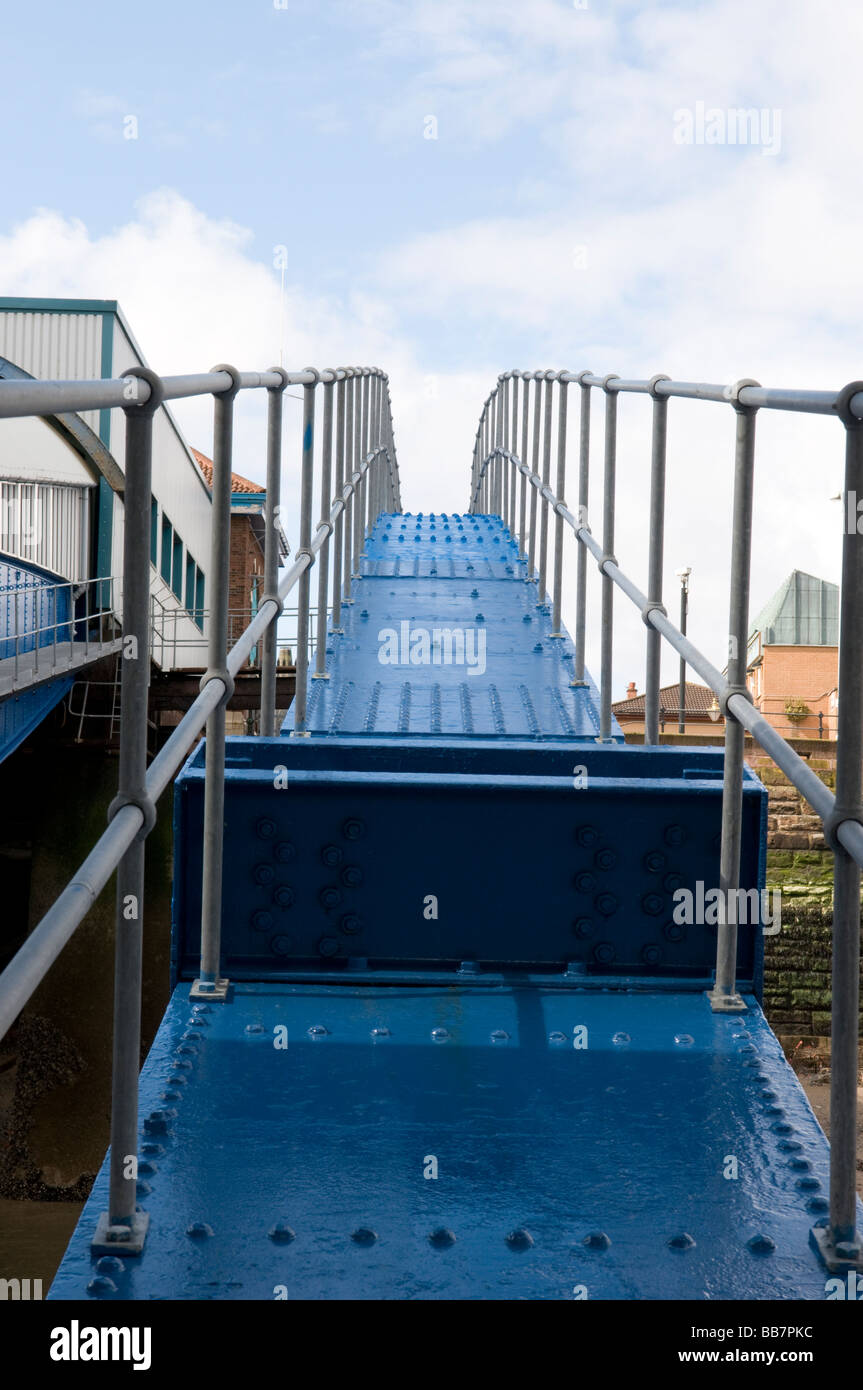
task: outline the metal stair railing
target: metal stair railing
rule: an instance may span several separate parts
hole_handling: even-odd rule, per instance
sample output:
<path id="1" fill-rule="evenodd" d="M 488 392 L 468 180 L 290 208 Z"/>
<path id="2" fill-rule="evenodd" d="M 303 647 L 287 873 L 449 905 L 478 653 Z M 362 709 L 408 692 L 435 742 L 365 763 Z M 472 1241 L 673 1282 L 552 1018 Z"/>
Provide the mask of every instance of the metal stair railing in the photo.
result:
<path id="1" fill-rule="evenodd" d="M 615 585 L 638 607 L 647 628 L 645 744 L 659 743 L 660 638 L 664 638 L 712 689 L 726 721 L 720 861 L 720 905 L 715 982 L 708 999 L 716 1012 L 736 1012 L 746 1007 L 736 988 L 737 922 L 727 906 L 739 884 L 742 781 L 745 730 L 749 732 L 822 818 L 825 837 L 834 854 L 831 1054 L 831 1158 L 829 1219 L 812 1230 L 812 1243 L 832 1274 L 863 1269 L 863 1245 L 856 1224 L 856 1130 L 860 981 L 861 870 L 863 850 L 863 520 L 863 381 L 854 381 L 838 392 L 772 389 L 746 378 L 733 385 L 676 382 L 660 373 L 647 380 L 624 380 L 614 374 L 542 370 L 503 372 L 483 405 L 473 447 L 470 510 L 498 514 L 516 539 L 527 580 L 537 582 L 539 603 L 546 599 L 549 511 L 555 518 L 552 638 L 561 636 L 563 524 L 568 524 L 578 540 L 574 686 L 584 685 L 587 555 L 593 555 L 602 577 L 599 742 L 611 738 L 613 600 Z M 746 683 L 756 414 L 762 408 L 838 417 L 845 430 L 844 526 L 840 615 L 836 790 L 835 797 L 754 705 Z M 662 598 L 668 401 L 675 397 L 727 404 L 735 411 L 734 477 L 727 679 L 669 619 Z M 631 392 L 652 397 L 648 586 L 646 596 L 621 569 L 615 556 L 617 396 Z M 601 544 L 588 525 L 591 391 L 602 390 L 605 399 L 602 529 Z M 581 394 L 577 515 L 565 503 L 568 385 L 578 384 Z M 558 390 L 556 481 L 550 485 L 554 385 Z"/>
<path id="2" fill-rule="evenodd" d="M 0 633 L 0 659 L 4 681 L 3 695 L 19 692 L 39 680 L 97 660 L 105 649 L 113 650 L 114 637 L 104 637 L 104 629 L 118 622 L 116 599 L 116 578 L 111 575 L 85 581 L 34 582 L 0 586 L 0 605 L 3 629 Z M 21 670 L 21 657 L 28 657 L 25 670 Z"/>
<path id="3" fill-rule="evenodd" d="M 109 1206 L 93 1235 L 92 1252 L 134 1256 L 142 1251 L 149 1217 L 136 1208 L 144 866 L 145 841 L 156 820 L 156 804 L 205 725 L 206 749 L 201 968 L 192 996 L 224 1001 L 228 983 L 221 975 L 220 949 L 226 708 L 236 675 L 254 647 L 262 642 L 261 731 L 274 734 L 278 620 L 289 592 L 299 591 L 293 736 L 304 737 L 311 647 L 310 570 L 318 562 L 318 635 L 331 607 L 333 633 L 338 635 L 342 605 L 352 603 L 363 541 L 380 513 L 402 510 L 387 376 L 377 367 L 243 373 L 223 364 L 208 373 L 161 378 L 147 368 L 132 368 L 118 379 L 87 381 L 0 380 L 0 418 L 39 416 L 93 409 L 122 409 L 126 416 L 121 719 L 118 793 L 108 812 L 109 825 L 71 880 L 0 976 L 0 1038 L 4 1035 L 117 869 Z M 209 394 L 214 399 L 214 444 L 207 664 L 199 695 L 147 769 L 147 693 L 149 684 L 151 600 L 150 528 L 153 417 L 163 401 Z M 268 392 L 267 482 L 264 589 L 256 615 L 230 650 L 228 644 L 229 544 L 234 399 L 240 392 L 257 389 Z M 282 462 L 282 397 L 289 383 L 303 386 L 300 540 L 292 565 L 279 579 L 277 530 Z M 323 387 L 320 518 L 313 531 L 317 387 Z"/>

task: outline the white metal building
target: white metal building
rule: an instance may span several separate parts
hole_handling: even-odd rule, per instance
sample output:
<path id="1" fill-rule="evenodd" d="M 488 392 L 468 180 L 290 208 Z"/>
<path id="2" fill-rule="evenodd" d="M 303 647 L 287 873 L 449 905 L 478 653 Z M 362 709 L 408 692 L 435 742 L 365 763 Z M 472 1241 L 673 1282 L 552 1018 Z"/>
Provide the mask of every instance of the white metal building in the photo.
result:
<path id="1" fill-rule="evenodd" d="M 51 570 L 64 579 L 77 581 L 122 574 L 123 530 L 123 471 L 125 419 L 122 411 L 101 410 L 49 419 L 0 420 L 0 550 Z M 156 412 L 153 440 L 153 506 L 151 520 L 151 583 L 155 629 L 154 658 L 160 666 L 187 667 L 205 664 L 202 640 L 207 600 L 206 571 L 210 557 L 211 494 L 167 406 Z M 147 364 L 115 301 L 0 298 L 0 376 L 27 375 L 42 379 L 87 379 L 116 377 L 131 366 Z M 159 643 L 159 627 L 171 631 L 171 643 Z M 122 612 L 122 586 L 117 582 L 115 592 Z"/>

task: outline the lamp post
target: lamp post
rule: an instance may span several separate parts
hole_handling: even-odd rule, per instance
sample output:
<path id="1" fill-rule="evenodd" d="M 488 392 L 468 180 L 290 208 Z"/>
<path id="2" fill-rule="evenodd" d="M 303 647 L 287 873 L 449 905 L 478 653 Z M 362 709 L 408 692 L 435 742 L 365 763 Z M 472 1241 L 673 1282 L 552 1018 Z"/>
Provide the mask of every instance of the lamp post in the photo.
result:
<path id="1" fill-rule="evenodd" d="M 691 566 L 676 570 L 676 575 L 680 579 L 681 585 L 680 630 L 685 637 L 687 618 L 689 577 L 691 573 Z M 680 662 L 678 714 L 678 732 L 682 734 L 685 730 L 685 709 L 686 703 L 685 678 L 686 664 L 682 656 Z"/>

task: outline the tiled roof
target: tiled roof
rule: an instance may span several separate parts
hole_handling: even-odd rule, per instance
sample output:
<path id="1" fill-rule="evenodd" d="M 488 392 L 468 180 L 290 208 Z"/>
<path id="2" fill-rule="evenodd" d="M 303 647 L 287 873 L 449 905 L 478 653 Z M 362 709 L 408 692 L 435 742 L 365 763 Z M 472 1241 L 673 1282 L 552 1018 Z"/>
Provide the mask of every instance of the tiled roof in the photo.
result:
<path id="1" fill-rule="evenodd" d="M 253 482 L 238 474 L 232 472 L 232 493 L 263 495 L 266 490 L 262 485 Z M 213 470 L 213 461 L 196 449 L 191 448 L 191 452 L 197 463 L 208 485 L 212 488 Z"/>
<path id="2" fill-rule="evenodd" d="M 694 717 L 706 715 L 713 701 L 713 692 L 706 686 L 686 681 L 685 685 L 686 715 Z M 645 713 L 645 695 L 641 694 L 612 704 L 612 709 L 617 718 L 643 718 Z M 671 714 L 677 714 L 679 697 L 679 683 L 660 688 L 660 708 Z"/>

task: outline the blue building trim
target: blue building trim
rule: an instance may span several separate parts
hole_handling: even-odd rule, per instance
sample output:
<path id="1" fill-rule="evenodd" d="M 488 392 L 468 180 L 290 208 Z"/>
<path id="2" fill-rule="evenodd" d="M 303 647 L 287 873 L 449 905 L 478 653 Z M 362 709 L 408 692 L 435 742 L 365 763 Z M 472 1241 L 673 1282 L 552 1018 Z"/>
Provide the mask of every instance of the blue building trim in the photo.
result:
<path id="1" fill-rule="evenodd" d="M 110 575 L 112 570 L 113 515 L 114 493 L 104 478 L 100 478 L 97 505 L 97 534 L 96 575 L 100 577 Z M 102 333 L 100 374 L 103 379 L 111 379 L 113 362 L 113 315 L 117 308 L 114 304 L 113 309 L 102 312 Z M 111 426 L 111 409 L 102 409 L 99 413 L 99 437 L 105 448 L 110 449 Z"/>
<path id="2" fill-rule="evenodd" d="M 113 300 L 95 300 L 55 298 L 0 296 L 0 311 L 87 313 L 109 313 L 118 311 L 118 302 Z"/>

